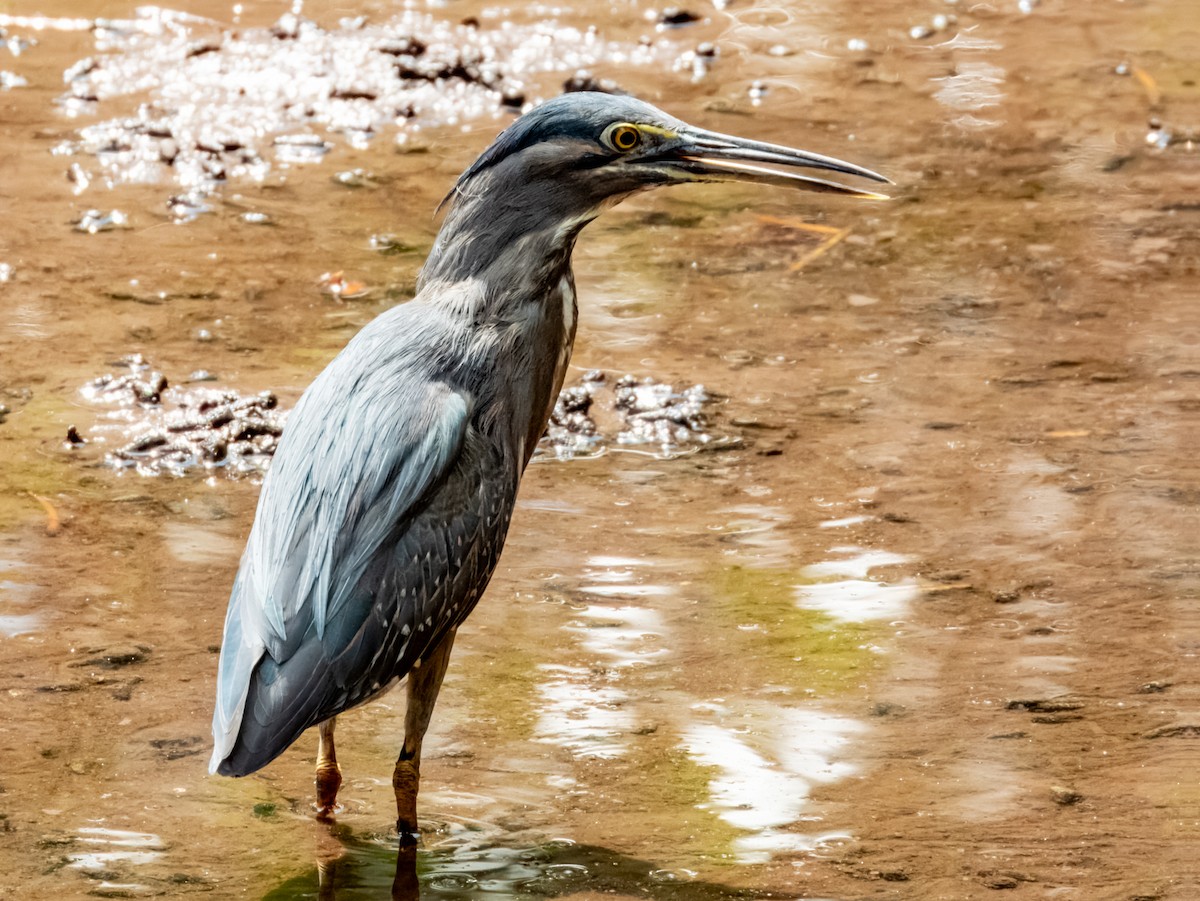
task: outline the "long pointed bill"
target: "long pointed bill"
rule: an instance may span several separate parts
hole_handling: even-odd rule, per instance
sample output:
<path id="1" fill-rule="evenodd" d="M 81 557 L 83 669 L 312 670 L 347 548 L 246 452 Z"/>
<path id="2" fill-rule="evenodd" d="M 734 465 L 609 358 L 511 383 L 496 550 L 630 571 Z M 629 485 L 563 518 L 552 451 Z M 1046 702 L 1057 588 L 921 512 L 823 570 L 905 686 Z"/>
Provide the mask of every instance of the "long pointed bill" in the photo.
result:
<path id="1" fill-rule="evenodd" d="M 841 160 L 787 147 L 696 129 L 679 134 L 680 143 L 661 159 L 687 178 L 698 180 L 735 180 L 847 195 L 878 200 L 891 199 L 886 195 L 799 173 L 795 169 L 817 169 L 851 175 L 890 185 L 889 179 L 873 171 Z"/>

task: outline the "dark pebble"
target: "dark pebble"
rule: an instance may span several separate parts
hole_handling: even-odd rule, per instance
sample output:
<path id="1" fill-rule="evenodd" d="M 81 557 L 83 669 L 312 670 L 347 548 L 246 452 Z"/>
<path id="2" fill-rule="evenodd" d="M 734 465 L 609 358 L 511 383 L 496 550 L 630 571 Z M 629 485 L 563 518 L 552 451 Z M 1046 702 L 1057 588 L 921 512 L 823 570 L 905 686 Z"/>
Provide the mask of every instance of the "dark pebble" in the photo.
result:
<path id="1" fill-rule="evenodd" d="M 149 657 L 150 647 L 139 645 L 138 646 L 118 647 L 103 649 L 98 649 L 98 653 L 93 651 L 94 656 L 79 662 L 69 664 L 74 667 L 94 666 L 106 669 L 115 669 L 143 662 Z"/>
<path id="2" fill-rule="evenodd" d="M 1137 689 L 1138 693 L 1145 694 L 1162 693 L 1171 687 L 1172 683 L 1168 681 L 1158 681 L 1156 680 L 1142 685 Z"/>
<path id="3" fill-rule="evenodd" d="M 1078 710 L 1084 707 L 1083 702 L 1064 699 L 1019 699 L 1007 701 L 1006 710 L 1022 710 L 1030 712 L 1047 713 L 1052 713 Z"/>
<path id="4" fill-rule="evenodd" d="M 667 8 L 661 14 L 658 20 L 660 24 L 670 26 L 679 26 L 693 23 L 700 20 L 700 16 L 687 10 L 672 8 Z"/>

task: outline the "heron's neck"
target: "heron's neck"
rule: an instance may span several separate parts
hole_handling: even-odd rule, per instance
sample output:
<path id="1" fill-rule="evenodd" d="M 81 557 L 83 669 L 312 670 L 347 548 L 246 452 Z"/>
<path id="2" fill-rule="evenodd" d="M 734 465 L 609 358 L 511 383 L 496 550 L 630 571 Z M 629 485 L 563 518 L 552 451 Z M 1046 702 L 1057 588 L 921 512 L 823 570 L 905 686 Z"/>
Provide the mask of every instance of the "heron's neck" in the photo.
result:
<path id="1" fill-rule="evenodd" d="M 570 273 L 571 255 L 578 233 L 599 211 L 568 216 L 524 185 L 506 189 L 492 184 L 487 192 L 457 198 L 442 227 L 418 279 L 418 291 L 436 285 L 471 280 L 481 282 L 488 296 L 500 306 L 537 300 Z"/>
<path id="2" fill-rule="evenodd" d="M 577 311 L 570 261 L 576 235 L 589 219 L 570 220 L 544 209 L 505 202 L 501 191 L 489 198 L 462 198 L 446 219 L 418 280 L 418 298 L 437 306 L 469 343 L 465 350 L 450 339 L 454 368 L 463 369 L 462 380 L 473 393 L 481 431 L 507 433 L 507 446 L 520 447 L 522 468 L 528 462 L 545 427 L 564 378 L 575 335 Z"/>

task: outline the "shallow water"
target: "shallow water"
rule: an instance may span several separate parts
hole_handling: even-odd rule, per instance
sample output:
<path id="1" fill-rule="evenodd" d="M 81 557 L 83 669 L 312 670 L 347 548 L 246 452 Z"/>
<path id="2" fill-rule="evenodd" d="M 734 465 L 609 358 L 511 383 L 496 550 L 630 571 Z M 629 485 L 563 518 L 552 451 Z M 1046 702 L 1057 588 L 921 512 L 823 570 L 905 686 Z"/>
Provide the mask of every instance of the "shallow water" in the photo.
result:
<path id="1" fill-rule="evenodd" d="M 339 719 L 344 809 L 332 829 L 311 820 L 313 735 L 258 775 L 235 781 L 205 775 L 217 646 L 226 598 L 258 495 L 255 472 L 146 477 L 105 464 L 116 419 L 82 389 L 134 352 L 179 384 L 200 370 L 243 397 L 271 390 L 285 408 L 358 327 L 408 294 L 438 225 L 432 211 L 457 174 L 512 115 L 484 91 L 454 90 L 401 123 L 346 121 L 335 103 L 300 130 L 317 142 L 250 134 L 259 162 L 215 176 L 79 146 L 81 130 L 173 101 L 170 67 L 256 53 L 281 11 L 275 4 L 180 3 L 184 16 L 64 0 L 0 5 L 0 266 L 0 680 L 8 704 L 0 728 L 0 898 L 187 896 L 287 899 L 408 897 L 897 898 L 1195 898 L 1200 891 L 1199 472 L 1200 310 L 1200 97 L 1194 53 L 1200 19 L 1189 3 L 842 3 L 694 5 L 704 22 L 657 29 L 645 3 L 521 7 L 503 42 L 527 97 L 549 96 L 580 64 L 695 123 L 844 157 L 891 175 L 896 199 L 881 205 L 708 185 L 639 197 L 588 227 L 575 256 L 582 315 L 574 365 L 707 388 L 718 445 L 666 460 L 644 447 L 530 466 L 506 552 L 486 598 L 462 631 L 425 751 L 422 849 L 397 872 L 389 777 L 403 721 L 398 693 Z M 82 59 L 135 52 L 141 88 L 65 103 L 63 74 Z M 400 13 L 379 2 L 348 9 L 321 2 L 301 10 L 351 62 L 356 32 Z M 477 15 L 483 40 L 505 17 L 471 1 L 422 8 L 437 29 Z M 258 121 L 224 94 L 208 124 Z M 118 226 L 92 233 L 74 228 L 94 208 Z M 586 58 L 591 23 L 611 61 Z M 241 44 L 203 49 L 230 27 Z M 551 17 L 561 24 L 554 41 L 535 37 Z M 66 447 L 70 425 L 90 443 Z"/>

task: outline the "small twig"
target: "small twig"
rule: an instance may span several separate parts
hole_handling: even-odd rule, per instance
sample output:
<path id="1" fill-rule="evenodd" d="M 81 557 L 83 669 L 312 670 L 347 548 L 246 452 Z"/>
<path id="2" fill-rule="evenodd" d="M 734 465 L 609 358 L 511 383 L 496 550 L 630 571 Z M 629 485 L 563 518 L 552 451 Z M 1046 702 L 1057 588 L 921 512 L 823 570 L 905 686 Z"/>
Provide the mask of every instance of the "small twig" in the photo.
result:
<path id="1" fill-rule="evenodd" d="M 835 230 L 836 234 L 833 234 L 817 247 L 803 256 L 789 267 L 789 271 L 794 272 L 799 271 L 824 254 L 847 237 L 851 233 L 849 228 Z"/>
<path id="2" fill-rule="evenodd" d="M 792 228 L 826 236 L 817 247 L 808 252 L 788 268 L 791 273 L 799 271 L 823 255 L 847 237 L 851 232 L 850 228 L 845 228 L 809 223 L 799 220 L 763 215 L 759 215 L 759 220 L 764 223 Z"/>
<path id="3" fill-rule="evenodd" d="M 47 517 L 46 534 L 49 536 L 54 536 L 58 534 L 61 529 L 61 520 L 56 509 L 49 499 L 31 492 L 27 492 L 29 496 L 38 501 L 44 509 Z"/>
<path id="4" fill-rule="evenodd" d="M 1158 107 L 1162 98 L 1162 92 L 1153 76 L 1145 70 L 1135 66 L 1131 68 L 1131 73 L 1146 93 L 1149 103 L 1152 108 Z"/>

